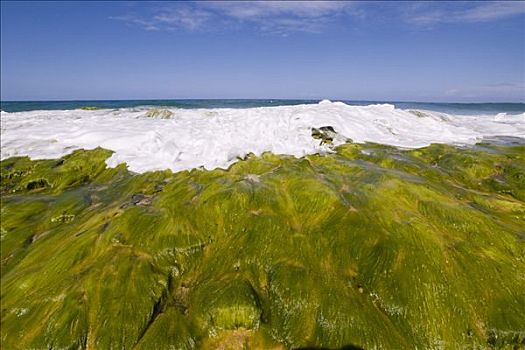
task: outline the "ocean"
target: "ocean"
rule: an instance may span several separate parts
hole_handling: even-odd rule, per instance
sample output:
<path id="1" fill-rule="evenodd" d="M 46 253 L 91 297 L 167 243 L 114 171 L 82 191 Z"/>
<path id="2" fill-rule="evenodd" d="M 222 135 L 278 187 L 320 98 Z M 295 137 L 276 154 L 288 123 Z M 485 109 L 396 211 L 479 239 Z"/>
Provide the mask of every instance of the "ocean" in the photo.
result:
<path id="1" fill-rule="evenodd" d="M 105 109 L 129 108 L 147 106 L 165 107 L 191 109 L 198 108 L 244 108 L 299 105 L 304 104 L 317 104 L 321 100 L 287 99 L 171 99 L 167 100 L 99 100 L 65 101 L 0 101 L 0 110 L 7 112 L 17 112 L 39 110 L 71 110 L 89 106 Z M 446 113 L 471 115 L 504 113 L 511 114 L 525 113 L 525 103 L 440 103 L 418 102 L 373 101 L 336 100 L 343 102 L 348 105 L 363 106 L 374 104 L 390 104 L 401 109 L 420 109 Z"/>

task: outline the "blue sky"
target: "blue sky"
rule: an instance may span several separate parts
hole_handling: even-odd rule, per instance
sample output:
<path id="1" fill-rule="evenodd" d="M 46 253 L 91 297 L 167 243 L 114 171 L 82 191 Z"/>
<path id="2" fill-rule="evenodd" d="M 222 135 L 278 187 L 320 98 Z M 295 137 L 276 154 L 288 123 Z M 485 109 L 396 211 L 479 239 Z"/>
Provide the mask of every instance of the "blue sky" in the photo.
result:
<path id="1" fill-rule="evenodd" d="M 1 100 L 199 98 L 285 98 L 420 101 L 508 101 L 525 102 L 525 2 L 188 2 L 2 2 L 1 8 Z"/>

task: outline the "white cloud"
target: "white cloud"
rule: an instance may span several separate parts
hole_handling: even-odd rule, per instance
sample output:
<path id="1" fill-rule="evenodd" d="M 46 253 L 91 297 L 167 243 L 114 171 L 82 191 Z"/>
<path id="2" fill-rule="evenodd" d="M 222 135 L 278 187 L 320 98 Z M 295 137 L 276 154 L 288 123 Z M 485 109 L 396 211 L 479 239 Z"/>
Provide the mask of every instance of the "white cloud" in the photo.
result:
<path id="1" fill-rule="evenodd" d="M 515 1 L 509 2 L 502 1 L 500 2 L 492 2 L 484 3 L 478 6 L 465 11 L 458 16 L 458 20 L 464 20 L 477 22 L 482 21 L 490 21 L 525 13 L 525 2 L 519 1 Z"/>
<path id="2" fill-rule="evenodd" d="M 308 32 L 315 33 L 324 31 L 328 26 L 337 22 L 348 24 L 348 18 L 373 18 L 377 16 L 381 18 L 391 18 L 395 21 L 402 20 L 408 23 L 424 26 L 430 26 L 442 23 L 470 23 L 494 21 L 525 14 L 525 2 L 520 1 L 440 2 L 361 2 L 327 1 L 204 1 L 192 2 L 156 3 L 150 7 L 146 6 L 142 14 L 111 17 L 110 18 L 123 21 L 131 25 L 139 26 L 146 30 L 171 30 L 206 31 L 232 27 L 237 28 L 241 25 L 249 25 L 253 28 L 265 33 L 285 35 L 294 32 Z"/>
<path id="3" fill-rule="evenodd" d="M 201 29 L 210 19 L 212 15 L 208 12 L 188 7 L 180 7 L 176 8 L 166 8 L 160 11 L 157 15 L 153 16 L 152 21 L 159 24 L 175 28 L 184 28 L 190 30 L 194 30 Z"/>
<path id="4" fill-rule="evenodd" d="M 209 8 L 213 9 L 225 16 L 243 22 L 249 22 L 255 24 L 261 31 L 270 33 L 285 34 L 289 32 L 320 32 L 329 24 L 333 22 L 348 9 L 352 6 L 353 3 L 334 1 L 262 1 L 258 2 L 236 1 L 226 1 L 224 2 L 212 2 L 208 4 Z"/>
<path id="5" fill-rule="evenodd" d="M 129 15 L 109 18 L 127 22 L 128 24 L 140 26 L 147 30 L 172 30 L 181 29 L 193 31 L 210 29 L 229 24 L 251 23 L 258 29 L 264 32 L 284 34 L 291 32 L 320 32 L 330 23 L 349 10 L 355 3 L 336 1 L 231 1 L 215 1 L 213 2 L 198 2 L 176 3 L 155 8 L 150 16 Z"/>
<path id="6" fill-rule="evenodd" d="M 478 2 L 439 2 L 421 3 L 408 7 L 404 17 L 405 21 L 416 24 L 427 25 L 441 23 L 462 23 L 485 22 L 494 21 L 525 14 L 525 2 L 519 1 L 500 1 L 496 2 L 490 1 L 482 1 Z"/>
<path id="7" fill-rule="evenodd" d="M 221 1 L 217 2 L 204 3 L 207 7 L 219 10 L 225 15 L 243 20 L 249 20 L 280 16 L 289 16 L 301 18 L 316 18 L 335 15 L 342 12 L 345 8 L 350 6 L 348 2 L 334 1 L 258 1 L 254 2 L 246 1 Z"/>
<path id="8" fill-rule="evenodd" d="M 122 21 L 129 24 L 136 25 L 137 25 L 148 31 L 155 31 L 160 30 L 160 28 L 156 26 L 155 26 L 153 21 L 149 21 L 134 17 L 134 16 L 127 15 L 125 16 L 110 16 L 109 19 L 115 20 Z"/>
<path id="9" fill-rule="evenodd" d="M 165 6 L 154 8 L 152 12 L 148 16 L 132 14 L 121 16 L 113 16 L 108 18 L 112 19 L 122 21 L 130 25 L 135 25 L 149 31 L 156 30 L 174 30 L 181 29 L 193 31 L 203 29 L 211 19 L 213 14 L 207 11 L 201 10 L 197 8 L 184 4 L 181 6 Z"/>

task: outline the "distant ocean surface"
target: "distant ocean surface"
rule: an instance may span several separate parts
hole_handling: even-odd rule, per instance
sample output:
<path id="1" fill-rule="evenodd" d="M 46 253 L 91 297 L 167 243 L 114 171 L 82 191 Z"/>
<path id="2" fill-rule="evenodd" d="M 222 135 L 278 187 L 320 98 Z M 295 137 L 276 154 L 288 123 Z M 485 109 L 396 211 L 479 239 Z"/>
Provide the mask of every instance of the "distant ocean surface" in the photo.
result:
<path id="1" fill-rule="evenodd" d="M 0 110 L 7 112 L 17 112 L 37 110 L 71 110 L 89 106 L 105 109 L 129 108 L 147 106 L 170 107 L 187 109 L 206 108 L 245 108 L 298 105 L 303 104 L 317 104 L 321 100 L 257 99 L 175 99 L 171 100 L 94 100 L 72 101 L 0 101 Z M 338 100 L 350 105 L 363 106 L 374 104 L 393 104 L 396 108 L 407 109 L 420 109 L 446 113 L 470 115 L 497 114 L 497 113 L 518 114 L 525 113 L 525 103 L 430 103 L 383 101 L 362 101 Z"/>

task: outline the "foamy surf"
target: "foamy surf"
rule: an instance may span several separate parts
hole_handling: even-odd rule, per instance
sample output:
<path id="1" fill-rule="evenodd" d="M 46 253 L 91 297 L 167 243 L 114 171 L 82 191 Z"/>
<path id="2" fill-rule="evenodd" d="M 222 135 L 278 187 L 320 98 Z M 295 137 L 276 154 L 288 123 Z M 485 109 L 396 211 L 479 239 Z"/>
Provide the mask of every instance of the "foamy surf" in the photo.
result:
<path id="1" fill-rule="evenodd" d="M 115 152 L 106 162 L 110 168 L 126 162 L 131 171 L 142 173 L 148 171 L 168 169 L 178 171 L 202 167 L 206 169 L 225 168 L 251 152 L 258 156 L 267 151 L 278 154 L 300 157 L 310 154 L 330 152 L 329 146 L 312 137 L 312 129 L 330 125 L 339 134 L 334 140 L 335 145 L 351 140 L 358 143 L 371 142 L 406 148 L 418 148 L 434 143 L 461 144 L 474 144 L 484 138 L 498 136 L 525 137 L 525 113 L 518 115 L 505 115 L 461 116 L 429 111 L 396 109 L 393 105 L 385 104 L 362 106 L 351 106 L 341 102 L 331 102 L 326 100 L 317 104 L 237 109 L 220 108 L 206 109 L 171 109 L 160 117 L 148 117 L 148 108 L 110 109 L 92 111 L 78 110 L 60 110 L 1 113 L 1 159 L 17 156 L 28 156 L 33 159 L 58 158 L 77 149 L 90 149 L 102 147 Z"/>

